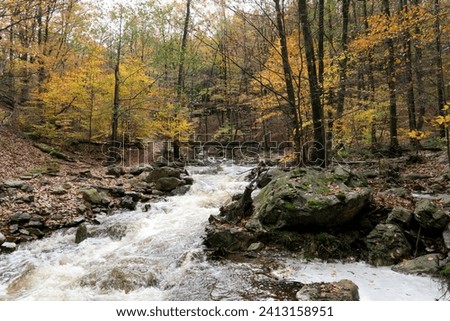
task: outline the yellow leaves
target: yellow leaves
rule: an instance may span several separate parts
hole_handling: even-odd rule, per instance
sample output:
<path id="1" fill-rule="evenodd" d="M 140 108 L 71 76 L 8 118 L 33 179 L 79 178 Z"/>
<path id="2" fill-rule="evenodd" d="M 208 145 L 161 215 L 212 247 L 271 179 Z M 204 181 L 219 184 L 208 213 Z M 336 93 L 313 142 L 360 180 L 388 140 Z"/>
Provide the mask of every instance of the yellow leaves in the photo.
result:
<path id="1" fill-rule="evenodd" d="M 435 116 L 431 121 L 431 124 L 436 127 L 443 126 L 443 125 L 448 128 L 450 123 L 450 114 L 448 114 L 448 110 L 450 109 L 450 102 L 447 102 L 443 107 L 441 110 L 445 113 L 442 115 Z"/>
<path id="2" fill-rule="evenodd" d="M 431 133 L 432 132 L 426 131 L 416 130 L 412 130 L 408 132 L 409 139 L 410 138 L 419 141 L 424 139 L 428 137 Z"/>
<path id="3" fill-rule="evenodd" d="M 374 48 L 385 43 L 386 39 L 396 39 L 408 33 L 412 39 L 425 43 L 429 43 L 433 41 L 434 37 L 434 30 L 433 25 L 435 18 L 430 9 L 426 7 L 429 4 L 423 4 L 408 8 L 408 10 L 402 10 L 393 14 L 389 17 L 382 14 L 372 16 L 368 18 L 369 29 L 365 35 L 355 39 L 349 46 L 352 51 L 361 53 Z"/>

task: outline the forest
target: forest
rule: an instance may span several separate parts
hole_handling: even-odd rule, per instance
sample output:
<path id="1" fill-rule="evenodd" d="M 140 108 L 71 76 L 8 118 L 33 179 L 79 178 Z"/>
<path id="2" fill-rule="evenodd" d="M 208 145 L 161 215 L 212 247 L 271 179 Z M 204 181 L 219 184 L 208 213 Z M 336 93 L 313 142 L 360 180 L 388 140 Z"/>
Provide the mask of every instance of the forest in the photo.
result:
<path id="1" fill-rule="evenodd" d="M 326 166 L 335 155 L 346 156 L 354 150 L 381 150 L 391 155 L 397 155 L 406 149 L 443 148 L 449 145 L 447 96 L 450 88 L 445 78 L 449 65 L 449 2 L 445 0 L 352 1 L 310 0 L 260 0 L 170 1 L 152 0 L 117 3 L 70 0 L 4 0 L 0 8 L 0 122 L 9 124 L 33 138 L 55 146 L 63 146 L 79 142 L 124 143 L 153 140 L 236 141 L 256 141 L 267 150 L 273 142 L 290 142 L 300 162 Z"/>

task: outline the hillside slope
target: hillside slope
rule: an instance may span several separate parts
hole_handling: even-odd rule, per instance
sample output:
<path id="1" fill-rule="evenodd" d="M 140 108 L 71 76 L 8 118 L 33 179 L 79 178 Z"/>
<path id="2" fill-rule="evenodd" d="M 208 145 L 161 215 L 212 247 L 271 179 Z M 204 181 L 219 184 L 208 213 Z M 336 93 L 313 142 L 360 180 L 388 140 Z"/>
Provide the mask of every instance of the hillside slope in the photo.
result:
<path id="1" fill-rule="evenodd" d="M 32 142 L 19 134 L 9 127 L 0 125 L 0 181 L 18 176 L 34 169 L 44 166 L 48 160 L 48 156 L 32 146 Z"/>

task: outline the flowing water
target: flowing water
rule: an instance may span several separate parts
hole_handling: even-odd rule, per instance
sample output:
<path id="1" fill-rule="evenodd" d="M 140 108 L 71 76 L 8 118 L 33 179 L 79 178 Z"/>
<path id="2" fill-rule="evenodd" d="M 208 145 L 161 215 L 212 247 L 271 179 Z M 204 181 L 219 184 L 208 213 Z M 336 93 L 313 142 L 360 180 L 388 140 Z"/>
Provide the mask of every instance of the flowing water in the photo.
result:
<path id="1" fill-rule="evenodd" d="M 24 245 L 11 254 L 0 256 L 0 300 L 152 300 L 157 301 L 180 300 L 271 300 L 279 298 L 272 286 L 264 286 L 266 281 L 275 279 L 304 282 L 335 281 L 345 278 L 353 280 L 359 287 L 361 300 L 437 300 L 443 295 L 439 282 L 429 277 L 404 275 L 392 271 L 388 268 L 373 268 L 362 263 L 342 264 L 329 264 L 318 262 L 305 262 L 288 255 L 284 255 L 260 260 L 243 260 L 239 262 L 206 260 L 202 243 L 202 237 L 209 215 L 218 213 L 219 207 L 228 201 L 233 194 L 243 191 L 245 184 L 245 173 L 249 168 L 234 166 L 224 166 L 218 174 L 210 168 L 188 168 L 196 182 L 186 195 L 169 197 L 165 200 L 151 204 L 151 210 L 147 212 L 140 210 L 125 212 L 101 218 L 102 224 L 88 227 L 91 237 L 79 244 L 74 243 L 75 229 L 60 231 L 47 238 Z"/>

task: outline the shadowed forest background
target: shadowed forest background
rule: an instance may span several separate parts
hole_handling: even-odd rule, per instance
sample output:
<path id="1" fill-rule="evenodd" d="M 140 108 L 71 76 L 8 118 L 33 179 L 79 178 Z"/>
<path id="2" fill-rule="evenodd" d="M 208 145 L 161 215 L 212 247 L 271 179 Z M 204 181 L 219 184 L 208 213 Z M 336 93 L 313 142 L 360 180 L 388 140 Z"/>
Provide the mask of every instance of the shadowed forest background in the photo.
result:
<path id="1" fill-rule="evenodd" d="M 0 6 L 0 121 L 54 147 L 85 143 L 123 142 L 130 143 L 150 140 L 257 141 L 268 149 L 271 141 L 292 141 L 294 150 L 303 155 L 303 161 L 323 166 L 336 154 L 346 157 L 353 152 L 371 149 L 397 155 L 404 149 L 443 148 L 448 145 L 448 81 L 445 76 L 449 66 L 449 0 L 350 1 L 307 0 L 285 1 L 278 0 L 214 1 L 132 1 L 128 4 L 107 5 L 75 0 L 4 0 Z M 304 146 L 308 146 L 308 155 L 302 154 Z M 174 148 L 175 158 L 180 156 Z"/>

